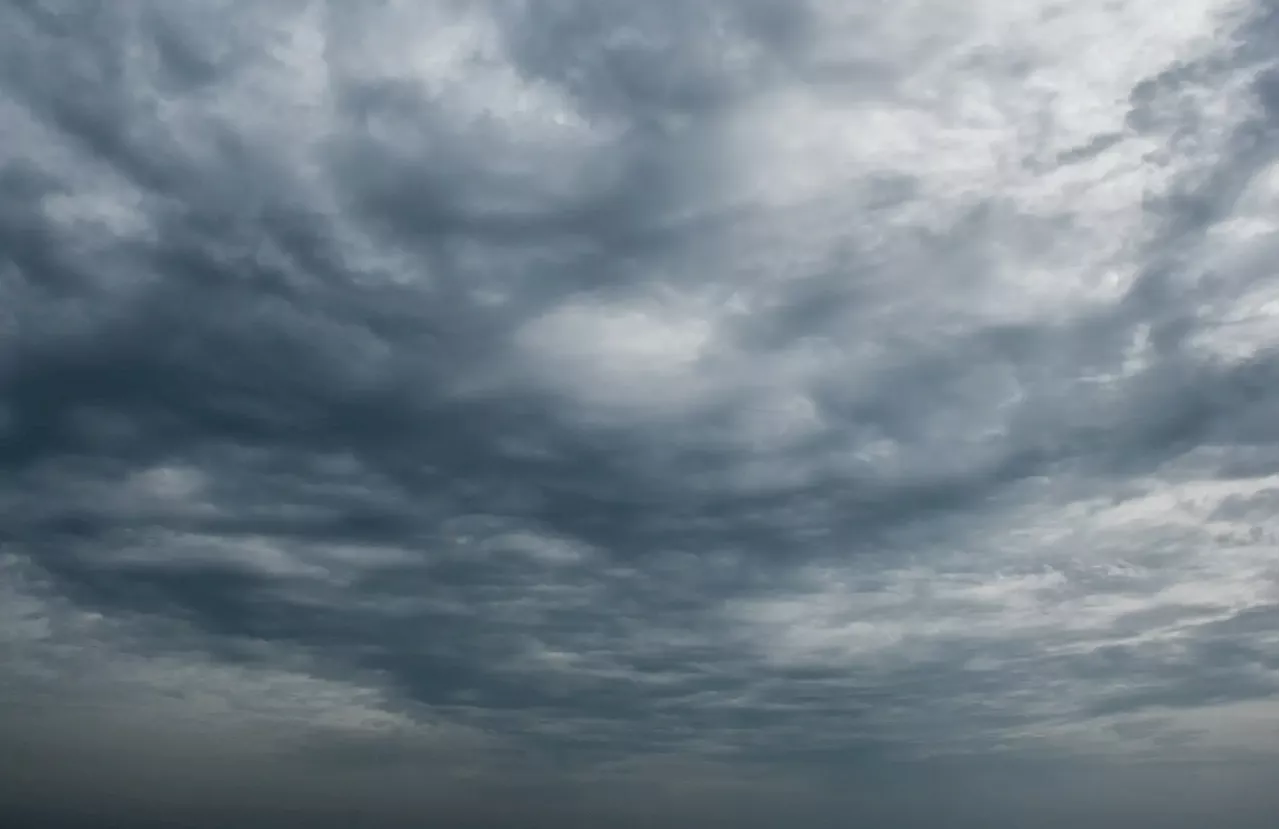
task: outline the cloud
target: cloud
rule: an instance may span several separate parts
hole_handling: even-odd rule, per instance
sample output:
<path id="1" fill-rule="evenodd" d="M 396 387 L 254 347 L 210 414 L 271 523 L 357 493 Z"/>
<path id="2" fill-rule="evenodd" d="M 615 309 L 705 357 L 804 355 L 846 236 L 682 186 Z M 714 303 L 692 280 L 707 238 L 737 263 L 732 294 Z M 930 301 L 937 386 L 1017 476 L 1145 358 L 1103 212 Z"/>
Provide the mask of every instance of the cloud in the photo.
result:
<path id="1" fill-rule="evenodd" d="M 1052 4 L 705 3 L 245 4 L 133 4 L 91 9 L 33 0 L 0 13 L 0 552 L 0 737 L 21 748 L 22 783 L 0 790 L 4 807 L 37 822 L 97 813 L 162 823 L 203 810 L 235 820 L 436 818 L 440 825 L 833 823 L 853 814 L 894 825 L 1014 825 L 1060 812 L 1066 825 L 1265 823 L 1274 813 L 1277 583 L 1276 66 L 1274 9 L 1233 0 Z"/>

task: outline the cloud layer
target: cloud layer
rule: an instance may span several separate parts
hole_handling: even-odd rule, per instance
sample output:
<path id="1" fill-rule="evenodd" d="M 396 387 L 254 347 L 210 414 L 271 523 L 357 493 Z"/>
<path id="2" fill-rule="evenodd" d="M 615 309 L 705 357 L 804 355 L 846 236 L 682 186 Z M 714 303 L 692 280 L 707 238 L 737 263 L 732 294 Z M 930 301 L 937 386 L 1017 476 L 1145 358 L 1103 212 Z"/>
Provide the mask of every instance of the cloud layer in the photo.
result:
<path id="1" fill-rule="evenodd" d="M 1272 825 L 1277 713 L 1277 25 L 1273 6 L 1238 2 L 914 3 L 145 3 L 106 5 L 14 1 L 0 15 L 0 739 L 11 747 L 0 803 L 29 819 L 238 820 L 451 825 L 850 825 L 1052 825 Z"/>

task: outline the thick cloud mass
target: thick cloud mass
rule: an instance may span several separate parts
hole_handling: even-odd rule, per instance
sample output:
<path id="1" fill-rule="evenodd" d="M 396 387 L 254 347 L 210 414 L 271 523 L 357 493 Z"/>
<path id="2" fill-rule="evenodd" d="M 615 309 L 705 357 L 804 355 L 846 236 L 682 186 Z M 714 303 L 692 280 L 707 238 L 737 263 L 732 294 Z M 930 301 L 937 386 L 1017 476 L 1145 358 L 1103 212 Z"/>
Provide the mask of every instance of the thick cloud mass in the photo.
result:
<path id="1" fill-rule="evenodd" d="M 814 2 L 72 2 L 11 0 L 0 9 L 0 822 L 7 826 L 1263 827 L 1275 825 L 1277 712 L 1277 42 L 1275 3 L 1228 0 Z"/>

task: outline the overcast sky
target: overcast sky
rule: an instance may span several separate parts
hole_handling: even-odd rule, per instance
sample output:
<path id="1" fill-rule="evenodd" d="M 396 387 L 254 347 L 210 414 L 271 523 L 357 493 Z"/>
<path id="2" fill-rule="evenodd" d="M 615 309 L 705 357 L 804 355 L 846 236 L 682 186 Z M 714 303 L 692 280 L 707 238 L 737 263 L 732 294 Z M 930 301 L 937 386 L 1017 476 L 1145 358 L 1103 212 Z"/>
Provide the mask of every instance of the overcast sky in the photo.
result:
<path id="1" fill-rule="evenodd" d="M 256 0 L 10 0 L 0 5 L 0 823 L 7 827 L 818 827 L 1274 827 L 1277 814 L 1277 42 L 1275 0 L 644 0 L 260 2 Z"/>

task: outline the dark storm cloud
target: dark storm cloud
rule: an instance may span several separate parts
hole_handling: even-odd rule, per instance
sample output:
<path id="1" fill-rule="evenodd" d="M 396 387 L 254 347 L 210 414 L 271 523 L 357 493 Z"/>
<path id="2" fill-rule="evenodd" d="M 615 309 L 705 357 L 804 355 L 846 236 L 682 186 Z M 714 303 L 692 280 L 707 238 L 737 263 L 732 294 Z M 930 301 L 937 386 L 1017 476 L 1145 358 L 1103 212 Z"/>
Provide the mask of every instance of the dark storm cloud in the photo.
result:
<path id="1" fill-rule="evenodd" d="M 1202 825 L 1207 816 L 1245 826 L 1274 817 L 1277 411 L 1274 12 L 1204 1 L 1173 22 L 1137 1 L 1111 10 L 1085 3 L 1062 19 L 1011 9 L 876 11 L 818 3 L 466 4 L 9 4 L 0 26 L 0 606 L 0 728 L 13 814 L 43 826 L 108 814 L 143 825 L 204 811 L 210 820 L 463 825 L 848 825 L 1018 825 L 1057 812 L 1065 825 Z M 1103 41 L 1093 74 L 1081 73 L 1081 47 Z"/>

